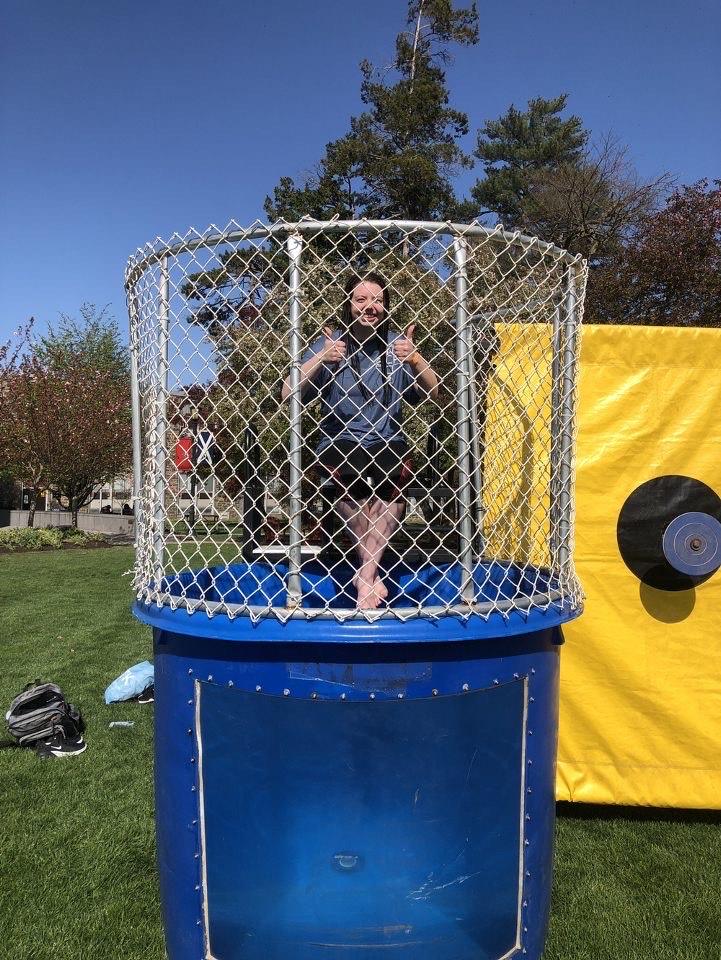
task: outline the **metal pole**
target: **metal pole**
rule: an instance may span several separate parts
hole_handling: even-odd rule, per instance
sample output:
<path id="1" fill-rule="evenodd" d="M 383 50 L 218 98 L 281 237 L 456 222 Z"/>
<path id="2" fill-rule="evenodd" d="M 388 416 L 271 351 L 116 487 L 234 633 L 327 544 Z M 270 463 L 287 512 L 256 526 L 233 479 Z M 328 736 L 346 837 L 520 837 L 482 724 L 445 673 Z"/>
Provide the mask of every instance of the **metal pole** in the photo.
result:
<path id="1" fill-rule="evenodd" d="M 467 249 L 466 241 L 458 237 L 453 240 L 453 248 L 455 267 L 456 325 L 455 356 L 457 383 L 457 414 L 459 522 L 460 543 L 459 558 L 462 570 L 461 595 L 465 602 L 472 603 L 474 599 L 474 589 L 472 575 L 472 518 L 471 514 L 470 437 L 469 371 L 468 364 L 469 342 L 467 299 L 467 275 L 466 271 Z"/>
<path id="2" fill-rule="evenodd" d="M 161 261 L 158 343 L 158 382 L 154 437 L 154 491 L 153 532 L 154 575 L 156 590 L 159 590 L 164 573 L 165 505 L 166 480 L 165 475 L 168 383 L 169 288 L 168 258 L 164 256 Z"/>
<path id="3" fill-rule="evenodd" d="M 425 491 L 425 507 L 424 512 L 429 522 L 432 529 L 440 519 L 442 510 L 441 501 L 441 492 L 439 488 L 440 476 L 440 450 L 438 430 L 439 426 L 439 420 L 433 420 L 430 425 L 426 441 L 426 463 L 423 484 Z"/>
<path id="4" fill-rule="evenodd" d="M 560 436 L 557 497 L 558 501 L 558 521 L 559 539 L 558 550 L 559 572 L 561 577 L 570 560 L 571 546 L 572 513 L 573 507 L 571 494 L 576 362 L 577 306 L 575 267 L 570 265 L 567 271 L 565 305 L 563 322 L 562 347 L 561 390 L 559 417 L 560 421 Z"/>
<path id="5" fill-rule="evenodd" d="M 243 449 L 244 457 L 241 469 L 241 475 L 243 494 L 243 516 L 242 527 L 244 539 L 242 547 L 242 555 L 246 561 L 253 562 L 255 548 L 260 546 L 260 535 L 264 517 L 263 506 L 265 492 L 260 477 L 260 449 L 255 424 L 251 419 L 246 426 L 243 438 Z"/>
<path id="6" fill-rule="evenodd" d="M 221 244 L 287 235 L 289 230 L 299 235 L 343 234 L 361 232 L 368 234 L 379 233 L 390 230 L 401 232 L 423 232 L 435 235 L 462 231 L 465 237 L 476 237 L 505 249 L 517 245 L 534 250 L 537 254 L 551 256 L 567 264 L 575 262 L 574 255 L 556 246 L 517 232 L 504 231 L 501 227 L 487 228 L 480 225 L 459 224 L 448 222 L 392 220 L 344 220 L 322 221 L 304 219 L 296 223 L 279 222 L 273 225 L 234 230 L 223 233 L 208 232 L 192 240 L 185 239 L 180 242 L 157 249 L 142 259 L 132 259 L 126 272 L 126 286 L 132 286 L 143 271 L 166 256 L 176 256 L 183 252 L 192 252 L 202 247 L 210 249 Z"/>
<path id="7" fill-rule="evenodd" d="M 188 535 L 195 536 L 196 506 L 197 480 L 197 462 L 198 424 L 199 420 L 197 410 L 193 408 L 189 422 L 189 429 L 191 436 L 191 468 L 189 489 L 190 495 L 190 503 L 187 520 L 188 528 Z"/>
<path id="8" fill-rule="evenodd" d="M 302 239 L 300 235 L 294 234 L 287 238 L 286 246 L 289 259 L 289 307 L 291 368 L 290 375 L 291 391 L 289 405 L 289 460 L 290 466 L 289 489 L 289 566 L 287 586 L 287 607 L 299 608 L 301 600 L 300 577 L 302 536 L 302 501 L 301 492 L 302 470 L 302 445 L 301 422 L 302 407 L 300 392 L 300 371 L 302 344 L 301 329 L 300 280 L 300 260 L 302 248 Z"/>
<path id="9" fill-rule="evenodd" d="M 480 425 L 477 390 L 477 374 L 475 362 L 475 346 L 473 342 L 473 334 L 469 323 L 466 333 L 468 344 L 467 356 L 468 360 L 469 397 L 472 461 L 472 474 L 473 478 L 472 489 L 474 504 L 475 529 L 473 538 L 478 559 L 482 556 L 484 547 L 483 532 L 483 522 L 484 516 L 482 492 L 481 455 L 479 435 Z"/>
<path id="10" fill-rule="evenodd" d="M 559 491 L 559 473 L 561 440 L 560 433 L 561 383 L 561 359 L 563 343 L 562 331 L 562 309 L 559 301 L 554 312 L 552 326 L 551 400 L 549 502 L 549 548 L 552 566 L 557 555 L 559 535 L 558 523 L 559 513 L 558 495 Z"/>
<path id="11" fill-rule="evenodd" d="M 140 397 L 138 367 L 139 363 L 139 332 L 138 328 L 139 320 L 136 300 L 134 296 L 129 299 L 131 318 L 130 354 L 131 364 L 131 404 L 132 426 L 133 456 L 133 495 L 132 500 L 134 524 L 134 543 L 137 551 L 141 542 L 140 529 L 140 520 L 142 477 L 142 446 Z M 100 499 L 102 508 L 102 486 Z"/>

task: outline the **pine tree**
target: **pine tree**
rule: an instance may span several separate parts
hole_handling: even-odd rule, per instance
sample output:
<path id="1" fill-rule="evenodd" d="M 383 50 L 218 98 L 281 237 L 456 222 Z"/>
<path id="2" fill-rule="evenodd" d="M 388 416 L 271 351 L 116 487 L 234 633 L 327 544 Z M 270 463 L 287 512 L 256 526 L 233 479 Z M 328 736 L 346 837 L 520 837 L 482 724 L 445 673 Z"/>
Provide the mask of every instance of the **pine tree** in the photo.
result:
<path id="1" fill-rule="evenodd" d="M 472 166 L 472 159 L 459 147 L 459 139 L 468 133 L 468 116 L 450 106 L 444 66 L 450 59 L 448 47 L 452 42 L 470 46 L 478 41 L 478 20 L 475 2 L 466 8 L 454 9 L 452 0 L 409 0 L 406 28 L 397 38 L 392 76 L 384 77 L 367 61 L 362 61 L 361 99 L 368 109 L 350 121 L 350 130 L 345 136 L 328 144 L 314 176 L 299 186 L 290 178 L 283 178 L 264 205 L 270 219 L 296 220 L 305 215 L 321 219 L 361 217 L 377 218 L 444 219 L 458 215 L 462 211 L 451 180 L 460 168 Z"/>
<path id="2" fill-rule="evenodd" d="M 553 169 L 564 163 L 573 164 L 581 158 L 588 136 L 579 117 L 574 116 L 564 119 L 559 116 L 566 106 L 567 94 L 562 94 L 552 99 L 536 98 L 529 101 L 526 111 L 519 111 L 512 104 L 504 115 L 497 119 L 488 121 L 479 132 L 475 154 L 484 164 L 485 178 L 476 182 L 471 192 L 480 214 L 495 213 L 506 227 L 515 229 L 524 220 L 524 202 L 529 195 L 532 180 L 540 171 Z"/>

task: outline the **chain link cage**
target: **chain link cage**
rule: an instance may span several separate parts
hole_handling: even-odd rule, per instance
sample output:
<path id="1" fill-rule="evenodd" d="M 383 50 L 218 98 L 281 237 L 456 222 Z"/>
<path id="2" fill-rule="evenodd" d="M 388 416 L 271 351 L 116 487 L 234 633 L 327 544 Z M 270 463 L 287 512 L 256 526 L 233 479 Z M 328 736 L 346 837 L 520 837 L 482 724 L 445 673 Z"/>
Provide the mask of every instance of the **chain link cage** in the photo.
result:
<path id="1" fill-rule="evenodd" d="M 149 244 L 130 259 L 126 273 L 132 356 L 136 543 L 135 590 L 139 601 L 213 615 L 261 617 L 395 618 L 526 614 L 532 610 L 578 611 L 583 599 L 573 566 L 573 468 L 578 348 L 587 266 L 581 258 L 533 238 L 472 224 L 306 220 L 193 231 Z"/>

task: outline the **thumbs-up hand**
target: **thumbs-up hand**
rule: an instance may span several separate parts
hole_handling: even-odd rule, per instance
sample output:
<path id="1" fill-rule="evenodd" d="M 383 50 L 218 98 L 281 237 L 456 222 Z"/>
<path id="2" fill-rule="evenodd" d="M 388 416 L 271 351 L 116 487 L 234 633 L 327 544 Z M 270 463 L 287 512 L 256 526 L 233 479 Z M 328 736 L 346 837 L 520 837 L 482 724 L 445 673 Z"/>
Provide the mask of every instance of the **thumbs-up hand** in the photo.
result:
<path id="1" fill-rule="evenodd" d="M 338 363 L 344 361 L 346 354 L 346 345 L 344 339 L 333 337 L 333 332 L 330 327 L 326 326 L 323 330 L 324 338 L 324 344 L 321 353 L 322 363 Z"/>
<path id="2" fill-rule="evenodd" d="M 413 340 L 416 324 L 412 323 L 407 326 L 402 335 L 395 340 L 393 344 L 393 351 L 396 357 L 402 362 L 408 362 L 413 364 L 414 356 L 417 352 Z"/>

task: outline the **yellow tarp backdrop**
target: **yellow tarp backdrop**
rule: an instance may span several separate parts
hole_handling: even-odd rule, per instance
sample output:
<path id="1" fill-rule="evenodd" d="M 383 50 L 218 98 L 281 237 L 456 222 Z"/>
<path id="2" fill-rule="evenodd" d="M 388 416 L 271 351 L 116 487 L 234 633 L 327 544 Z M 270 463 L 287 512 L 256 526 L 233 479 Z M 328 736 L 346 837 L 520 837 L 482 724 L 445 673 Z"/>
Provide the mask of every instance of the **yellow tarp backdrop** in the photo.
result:
<path id="1" fill-rule="evenodd" d="M 585 802 L 721 809 L 721 570 L 693 590 L 665 592 L 642 585 L 621 560 L 616 537 L 617 519 L 625 500 L 640 484 L 659 476 L 675 474 L 696 478 L 721 495 L 721 330 L 588 326 L 582 335 L 577 490 L 576 565 L 587 596 L 584 615 L 564 630 L 566 643 L 562 651 L 560 732 L 557 781 L 558 799 Z"/>

